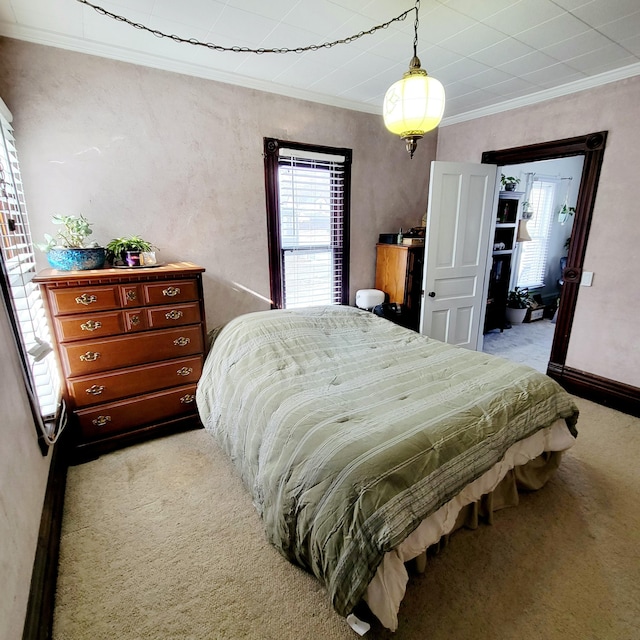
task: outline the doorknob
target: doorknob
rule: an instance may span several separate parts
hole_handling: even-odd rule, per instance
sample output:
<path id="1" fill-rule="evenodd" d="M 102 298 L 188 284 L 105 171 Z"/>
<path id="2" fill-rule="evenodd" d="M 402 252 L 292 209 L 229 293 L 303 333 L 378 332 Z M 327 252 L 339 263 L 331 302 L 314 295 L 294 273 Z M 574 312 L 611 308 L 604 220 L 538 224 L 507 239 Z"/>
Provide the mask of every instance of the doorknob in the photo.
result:
<path id="1" fill-rule="evenodd" d="M 435 291 L 432 291 L 428 293 L 428 296 L 432 298 L 434 298 L 436 295 Z"/>

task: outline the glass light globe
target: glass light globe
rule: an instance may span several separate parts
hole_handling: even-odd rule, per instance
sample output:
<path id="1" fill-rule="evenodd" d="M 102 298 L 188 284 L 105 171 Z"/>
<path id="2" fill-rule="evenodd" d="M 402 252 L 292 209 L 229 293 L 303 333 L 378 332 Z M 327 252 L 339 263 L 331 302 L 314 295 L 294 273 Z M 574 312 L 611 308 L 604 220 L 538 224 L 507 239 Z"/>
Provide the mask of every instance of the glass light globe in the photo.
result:
<path id="1" fill-rule="evenodd" d="M 443 85 L 436 79 L 427 75 L 426 71 L 418 67 L 406 72 L 402 79 L 396 82 L 387 90 L 384 100 L 383 115 L 385 125 L 389 131 L 407 140 L 407 147 L 411 153 L 410 142 L 415 150 L 415 141 L 420 138 L 427 132 L 437 127 L 443 116 L 445 104 L 445 94 Z"/>

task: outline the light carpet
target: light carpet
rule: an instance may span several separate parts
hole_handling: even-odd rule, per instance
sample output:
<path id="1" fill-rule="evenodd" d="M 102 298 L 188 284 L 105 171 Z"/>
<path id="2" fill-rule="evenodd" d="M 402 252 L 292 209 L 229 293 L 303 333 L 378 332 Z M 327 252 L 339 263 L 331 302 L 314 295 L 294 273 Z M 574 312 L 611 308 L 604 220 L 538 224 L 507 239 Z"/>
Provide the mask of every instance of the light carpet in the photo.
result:
<path id="1" fill-rule="evenodd" d="M 55 640 L 237 639 L 294 640 L 354 639 L 358 637 L 330 607 L 325 590 L 313 577 L 289 563 L 266 541 L 259 517 L 231 464 L 208 433 L 199 429 L 120 450 L 69 470 L 63 524 L 53 635 Z M 557 474 L 543 490 L 522 496 L 520 506 L 496 513 L 494 525 L 456 532 L 442 553 L 430 560 L 425 575 L 412 577 L 400 613 L 399 629 L 394 635 L 375 623 L 364 639 L 431 640 L 631 640 L 640 638 L 640 420 L 579 398 L 580 413 L 578 442 L 565 456 Z"/>
<path id="2" fill-rule="evenodd" d="M 506 329 L 502 332 L 495 330 L 484 335 L 483 352 L 488 353 L 506 358 L 512 361 L 528 365 L 546 374 L 556 325 L 548 319 L 542 319 L 531 323 L 513 324 L 510 329 Z"/>

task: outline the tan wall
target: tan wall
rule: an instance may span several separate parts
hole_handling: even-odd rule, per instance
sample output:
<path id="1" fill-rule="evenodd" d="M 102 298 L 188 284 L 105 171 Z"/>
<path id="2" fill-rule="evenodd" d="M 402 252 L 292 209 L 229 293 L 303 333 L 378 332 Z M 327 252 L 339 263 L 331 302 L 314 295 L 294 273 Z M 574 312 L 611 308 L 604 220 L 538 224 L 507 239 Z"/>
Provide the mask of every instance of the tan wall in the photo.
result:
<path id="1" fill-rule="evenodd" d="M 0 94 L 13 114 L 34 239 L 53 229 L 49 219 L 53 213 L 82 213 L 94 222 L 94 236 L 100 243 L 121 235 L 140 234 L 161 248 L 160 260 L 187 259 L 205 267 L 205 300 L 208 326 L 216 326 L 243 312 L 268 308 L 269 284 L 262 146 L 264 136 L 353 149 L 351 243 L 351 301 L 357 289 L 374 287 L 375 243 L 379 234 L 418 225 L 426 206 L 429 162 L 435 157 L 436 133 L 421 142 L 413 160 L 409 159 L 401 140 L 385 131 L 381 116 L 330 107 L 224 84 L 7 39 L 0 39 Z M 41 254 L 41 267 L 48 266 Z"/>
<path id="2" fill-rule="evenodd" d="M 374 286 L 375 246 L 378 234 L 418 225 L 426 206 L 429 163 L 435 158 L 436 133 L 421 142 L 413 160 L 408 157 L 401 141 L 384 130 L 381 117 L 340 109 L 8 39 L 0 37 L 0 96 L 12 112 L 34 241 L 54 230 L 49 220 L 54 213 L 85 214 L 94 224 L 94 238 L 104 244 L 114 236 L 140 234 L 160 247 L 160 260 L 190 260 L 205 267 L 205 303 L 209 328 L 224 323 L 240 313 L 268 308 L 269 286 L 262 144 L 264 136 L 353 149 L 351 243 L 351 301 L 357 289 Z M 0 570 L 8 597 L 0 604 L 0 637 L 13 640 L 21 633 L 49 461 L 40 457 L 14 360 L 1 358 L 3 407 L 8 408 L 3 426 L 4 446 L 0 448 L 0 478 L 2 482 Z M 0 324 L 2 350 L 13 353 L 13 347 Z M 43 254 L 38 255 L 40 269 L 48 266 Z"/>
<path id="3" fill-rule="evenodd" d="M 43 502 L 51 456 L 43 457 L 40 451 L 30 409 L 24 388 L 18 357 L 4 306 L 0 300 L 0 381 L 0 394 L 2 443 L 0 447 L 0 542 L 0 575 L 2 579 L 2 597 L 0 601 L 0 637 L 4 640 L 20 640 L 22 634 Z"/>
<path id="4" fill-rule="evenodd" d="M 640 129 L 634 121 L 640 102 L 640 76 L 520 109 L 440 128 L 437 153 L 438 160 L 480 162 L 482 152 L 566 138 L 603 130 L 609 132 L 584 265 L 585 270 L 594 272 L 593 287 L 580 287 L 567 358 L 567 366 L 640 388 L 637 327 L 640 310 L 640 250 L 640 224 L 638 214 L 636 186 L 640 169 Z"/>

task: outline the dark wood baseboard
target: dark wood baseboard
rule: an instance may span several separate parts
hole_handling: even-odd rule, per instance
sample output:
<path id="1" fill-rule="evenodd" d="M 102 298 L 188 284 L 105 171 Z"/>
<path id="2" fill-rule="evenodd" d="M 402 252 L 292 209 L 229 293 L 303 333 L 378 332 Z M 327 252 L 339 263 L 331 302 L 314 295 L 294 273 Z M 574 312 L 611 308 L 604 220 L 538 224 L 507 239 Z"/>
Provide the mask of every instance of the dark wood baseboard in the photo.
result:
<path id="1" fill-rule="evenodd" d="M 53 448 L 37 543 L 22 640 L 49 640 L 52 636 L 52 628 L 63 510 L 68 463 L 66 442 L 63 435 Z"/>
<path id="2" fill-rule="evenodd" d="M 634 416 L 640 417 L 640 388 L 629 385 L 565 366 L 550 363 L 547 372 L 549 376 L 555 379 L 568 391 L 576 395 Z"/>

